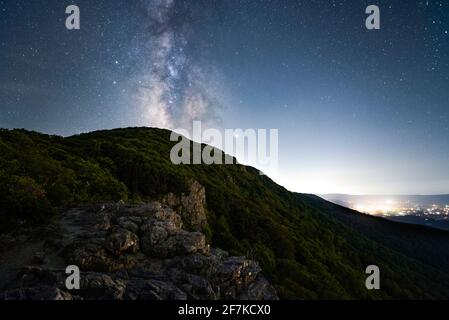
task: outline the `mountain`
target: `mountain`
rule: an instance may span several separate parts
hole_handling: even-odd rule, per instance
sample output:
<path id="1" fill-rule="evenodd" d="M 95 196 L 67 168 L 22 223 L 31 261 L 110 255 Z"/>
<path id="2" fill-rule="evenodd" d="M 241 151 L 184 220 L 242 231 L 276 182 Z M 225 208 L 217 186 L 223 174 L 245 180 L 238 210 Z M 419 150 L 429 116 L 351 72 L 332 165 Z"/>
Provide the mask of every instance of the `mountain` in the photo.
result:
<path id="1" fill-rule="evenodd" d="M 317 196 L 290 192 L 259 173 L 256 169 L 238 164 L 228 165 L 173 165 L 169 156 L 174 142 L 169 141 L 170 131 L 151 128 L 128 128 L 88 133 L 65 138 L 20 130 L 0 130 L 0 224 L 3 252 L 7 251 L 9 239 L 17 239 L 29 230 L 38 230 L 64 218 L 69 210 L 80 206 L 121 201 L 131 206 L 182 197 L 191 193 L 192 182 L 204 187 L 206 223 L 201 223 L 201 232 L 212 246 L 227 250 L 231 256 L 246 256 L 259 262 L 263 274 L 274 287 L 281 299 L 426 299 L 449 298 L 449 233 L 420 226 L 403 224 L 363 214 L 329 202 Z M 365 268 L 373 264 L 379 266 L 381 273 L 381 290 L 367 290 L 365 286 Z M 191 215 L 184 221 L 186 232 L 194 232 L 198 225 L 192 222 Z M 37 239 L 46 235 L 41 232 L 28 232 Z M 182 208 L 175 208 L 181 217 L 185 216 Z"/>

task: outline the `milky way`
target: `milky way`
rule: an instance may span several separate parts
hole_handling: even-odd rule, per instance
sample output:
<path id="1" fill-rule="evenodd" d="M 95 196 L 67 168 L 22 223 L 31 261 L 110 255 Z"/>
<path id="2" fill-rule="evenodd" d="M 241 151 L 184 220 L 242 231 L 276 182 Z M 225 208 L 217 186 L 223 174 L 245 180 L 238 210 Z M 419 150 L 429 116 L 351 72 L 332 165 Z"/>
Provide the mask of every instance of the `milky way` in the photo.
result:
<path id="1" fill-rule="evenodd" d="M 137 46 L 144 48 L 139 57 L 142 68 L 138 71 L 136 77 L 139 85 L 137 101 L 146 125 L 172 129 L 181 128 L 190 129 L 194 120 L 200 120 L 206 125 L 218 125 L 220 101 L 216 98 L 220 94 L 212 85 L 214 81 L 210 66 L 206 64 L 200 65 L 189 57 L 186 47 L 191 37 L 188 18 L 191 14 L 188 8 L 178 9 L 174 0 L 150 0 L 144 2 L 145 14 L 147 18 L 144 31 L 139 34 Z M 181 26 L 175 23 L 180 14 L 184 15 Z M 176 10 L 182 10 L 181 14 Z"/>

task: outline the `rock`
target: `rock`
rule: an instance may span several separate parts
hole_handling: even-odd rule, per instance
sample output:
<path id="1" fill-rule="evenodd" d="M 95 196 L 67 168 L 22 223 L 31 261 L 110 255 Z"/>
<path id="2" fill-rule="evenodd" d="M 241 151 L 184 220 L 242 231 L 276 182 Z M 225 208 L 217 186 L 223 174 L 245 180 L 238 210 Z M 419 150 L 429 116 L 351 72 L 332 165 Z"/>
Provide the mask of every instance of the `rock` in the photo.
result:
<path id="1" fill-rule="evenodd" d="M 180 255 L 191 254 L 197 252 L 208 253 L 209 247 L 207 246 L 205 236 L 199 232 L 189 232 L 182 229 L 182 222 L 180 216 L 170 209 L 161 209 L 156 212 L 153 217 L 146 222 L 141 228 L 143 233 L 142 240 L 142 250 L 150 254 L 165 258 Z"/>
<path id="2" fill-rule="evenodd" d="M 210 249 L 206 242 L 206 238 L 202 233 L 198 232 L 189 232 L 182 230 L 174 236 L 177 248 L 177 254 L 182 255 L 188 254 L 192 254 L 198 252 L 204 254 L 208 254 Z"/>
<path id="3" fill-rule="evenodd" d="M 47 286 L 43 286 L 27 287 L 18 289 L 8 290 L 0 294 L 0 300 L 74 300 L 74 297 L 69 293 L 58 288 L 54 286 Z"/>
<path id="4" fill-rule="evenodd" d="M 56 272 L 44 269 L 42 267 L 30 266 L 22 269 L 22 270 L 7 290 L 0 294 L 0 300 L 73 300 L 74 297 L 63 289 L 58 288 L 56 284 L 60 275 Z"/>
<path id="5" fill-rule="evenodd" d="M 120 226 L 134 233 L 137 233 L 139 230 L 139 226 L 135 223 L 131 221 L 126 221 L 121 223 L 120 222 Z"/>
<path id="6" fill-rule="evenodd" d="M 215 276 L 216 282 L 223 290 L 222 294 L 224 298 L 229 299 L 227 298 L 235 299 L 241 290 L 253 281 L 261 270 L 257 263 L 244 257 L 229 257 L 221 264 Z"/>
<path id="7" fill-rule="evenodd" d="M 87 300 L 119 300 L 123 299 L 126 287 L 125 282 L 118 280 L 114 280 L 109 276 L 105 274 L 99 273 L 83 273 L 80 282 L 80 290 L 76 290 L 75 292 Z"/>
<path id="8" fill-rule="evenodd" d="M 142 240 L 142 251 L 148 255 L 153 257 L 164 258 L 175 256 L 177 251 L 177 246 L 176 239 L 172 236 L 168 237 L 165 229 L 159 227 L 155 227 L 152 231 L 147 233 L 143 235 Z"/>
<path id="9" fill-rule="evenodd" d="M 35 286 L 37 284 L 43 284 L 50 285 L 57 281 L 57 274 L 54 273 L 41 267 L 33 266 L 29 266 L 22 269 L 16 280 L 20 282 L 20 286 L 27 287 Z"/>
<path id="10" fill-rule="evenodd" d="M 123 228 L 128 230 L 134 233 L 138 233 L 139 229 L 139 225 L 141 222 L 141 218 L 137 217 L 120 217 L 118 220 L 118 225 L 119 225 Z"/>
<path id="11" fill-rule="evenodd" d="M 173 250 L 171 245 L 169 241 L 168 243 L 168 238 L 179 231 L 175 224 L 171 221 L 158 221 L 153 219 L 149 219 L 141 228 L 142 232 L 141 242 L 142 250 L 143 252 L 152 256 L 167 257 Z"/>
<path id="12" fill-rule="evenodd" d="M 136 234 L 126 229 L 119 227 L 114 227 L 106 239 L 105 244 L 106 249 L 113 254 L 118 256 L 125 252 L 129 252 L 136 253 L 139 249 L 139 240 Z"/>
<path id="13" fill-rule="evenodd" d="M 178 255 L 185 255 L 199 252 L 207 254 L 209 249 L 204 235 L 198 232 L 190 232 L 177 228 L 173 221 L 151 221 L 142 227 L 143 232 L 142 241 L 142 251 L 152 256 L 163 258 L 172 257 Z"/>
<path id="14" fill-rule="evenodd" d="M 241 293 L 237 298 L 239 300 L 277 300 L 279 299 L 277 295 L 276 291 L 272 285 L 262 276 L 258 275 L 257 279 L 248 285 Z"/>
<path id="15" fill-rule="evenodd" d="M 97 300 L 148 299 L 164 300 L 203 299 L 277 299 L 276 291 L 260 273 L 260 268 L 255 261 L 242 257 L 230 257 L 226 251 L 210 247 L 207 243 L 205 235 L 199 230 L 205 225 L 205 196 L 204 189 L 199 183 L 193 182 L 189 196 L 168 197 L 164 204 L 157 202 L 142 205 L 104 204 L 100 209 L 95 207 L 75 208 L 60 213 L 58 225 L 50 227 L 56 234 L 51 237 L 54 241 L 54 245 L 48 245 L 49 241 L 45 241 L 45 250 L 39 250 L 34 259 L 27 260 L 40 265 L 24 268 L 14 281 L 7 284 L 6 290 L 0 293 L 0 299 L 64 300 L 77 299 Z M 77 265 L 81 270 L 80 290 L 67 290 L 65 286 L 65 268 L 69 265 Z M 176 201 L 178 211 L 166 205 Z"/>
<path id="16" fill-rule="evenodd" d="M 219 295 L 217 287 L 215 292 L 210 282 L 205 278 L 201 276 L 193 274 L 187 273 L 183 270 L 175 268 L 170 270 L 169 275 L 170 279 L 180 288 L 186 293 L 187 299 L 192 300 L 216 300 Z"/>
<path id="17" fill-rule="evenodd" d="M 141 230 L 143 234 L 146 233 L 156 232 L 155 229 L 160 229 L 158 230 L 164 229 L 165 234 L 168 236 L 174 235 L 179 232 L 180 228 L 180 224 L 175 220 L 161 220 L 149 219 L 141 226 Z"/>
<path id="18" fill-rule="evenodd" d="M 154 213 L 153 218 L 159 221 L 168 222 L 173 225 L 175 229 L 181 229 L 183 226 L 181 217 L 175 212 L 172 209 L 168 208 L 161 208 Z"/>
<path id="19" fill-rule="evenodd" d="M 141 226 L 142 236 L 141 240 L 142 246 L 142 251 L 152 256 L 163 258 L 169 257 L 175 255 L 177 251 L 177 240 L 175 237 L 181 230 L 182 223 L 179 215 L 171 211 L 165 210 L 158 210 L 153 217 L 149 219 Z"/>
<path id="20" fill-rule="evenodd" d="M 97 219 L 97 221 L 95 225 L 95 228 L 99 230 L 104 230 L 106 231 L 110 229 L 111 227 L 111 223 L 109 215 L 104 213 L 99 213 Z"/>
<path id="21" fill-rule="evenodd" d="M 142 219 L 141 217 L 131 216 L 122 216 L 117 219 L 117 224 L 123 228 L 137 234 L 139 232 L 140 226 L 142 223 Z"/>
<path id="22" fill-rule="evenodd" d="M 134 216 L 149 216 L 153 215 L 156 211 L 160 210 L 162 207 L 161 203 L 157 202 L 152 202 L 150 203 L 149 203 L 133 207 L 127 209 L 128 214 Z"/>
<path id="23" fill-rule="evenodd" d="M 190 185 L 190 193 L 187 195 L 183 194 L 179 197 L 170 192 L 163 200 L 163 204 L 164 203 L 171 207 L 178 209 L 184 222 L 186 222 L 188 228 L 194 231 L 202 231 L 207 224 L 206 209 L 205 211 L 206 201 L 206 196 L 205 189 L 200 183 L 196 181 L 192 181 Z"/>
<path id="24" fill-rule="evenodd" d="M 137 278 L 128 281 L 126 290 L 125 295 L 125 300 L 187 300 L 187 295 L 172 283 L 163 281 L 155 280 L 148 280 Z"/>
<path id="25" fill-rule="evenodd" d="M 190 194 L 187 196 L 181 195 L 181 203 L 184 209 L 181 214 L 190 222 L 190 226 L 196 231 L 201 231 L 207 223 L 206 212 L 205 214 L 206 197 L 205 188 L 201 184 L 196 181 L 192 181 L 190 188 Z"/>
<path id="26" fill-rule="evenodd" d="M 100 240 L 93 240 L 91 241 L 81 242 L 75 243 L 65 248 L 65 255 L 68 264 L 78 266 L 82 270 L 86 270 L 102 272 L 108 272 L 124 268 L 125 266 L 123 262 L 116 260 L 108 254 L 103 245 L 104 241 Z"/>
<path id="27" fill-rule="evenodd" d="M 212 277 L 217 271 L 222 262 L 218 256 L 211 254 L 208 256 L 198 253 L 192 255 L 175 257 L 167 263 L 167 267 L 174 267 L 182 269 L 186 272 L 201 275 L 208 278 L 212 278 Z"/>

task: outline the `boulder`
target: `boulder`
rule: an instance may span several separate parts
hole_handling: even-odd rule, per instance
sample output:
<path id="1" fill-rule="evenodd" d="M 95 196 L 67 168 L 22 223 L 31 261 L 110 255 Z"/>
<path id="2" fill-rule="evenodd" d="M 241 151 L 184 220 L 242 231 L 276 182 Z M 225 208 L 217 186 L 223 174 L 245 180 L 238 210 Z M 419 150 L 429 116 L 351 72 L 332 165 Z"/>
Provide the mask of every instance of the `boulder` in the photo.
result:
<path id="1" fill-rule="evenodd" d="M 75 290 L 76 293 L 81 296 L 86 300 L 122 300 L 125 292 L 126 286 L 125 282 L 118 280 L 113 280 L 110 276 L 103 273 L 96 273 L 90 272 L 88 273 L 83 273 L 80 280 L 80 290 Z"/>
<path id="2" fill-rule="evenodd" d="M 165 223 L 154 223 L 144 228 L 145 231 L 142 237 L 142 251 L 148 255 L 163 258 L 173 257 L 177 255 L 187 255 L 199 252 L 207 254 L 209 250 L 209 247 L 206 243 L 206 239 L 204 235 L 198 232 L 189 232 L 173 228 L 172 222 Z"/>
<path id="3" fill-rule="evenodd" d="M 121 227 L 114 227 L 107 237 L 105 241 L 105 248 L 111 253 L 118 256 L 125 252 L 129 252 L 136 253 L 139 249 L 139 240 L 136 234 L 128 230 Z"/>
<path id="4" fill-rule="evenodd" d="M 221 264 L 215 275 L 215 281 L 222 289 L 223 298 L 228 299 L 236 299 L 241 290 L 255 280 L 261 270 L 257 263 L 244 257 L 229 257 Z"/>
<path id="5" fill-rule="evenodd" d="M 141 219 L 138 217 L 121 217 L 119 218 L 118 219 L 118 225 L 127 230 L 134 233 L 138 233 L 139 231 L 139 224 L 141 223 Z"/>
<path id="6" fill-rule="evenodd" d="M 204 254 L 208 254 L 210 249 L 209 244 L 208 246 L 206 242 L 206 238 L 203 233 L 197 232 L 189 232 L 182 230 L 174 236 L 177 248 L 177 254 L 182 255 L 192 254 L 198 252 Z"/>
<path id="7" fill-rule="evenodd" d="M 82 270 L 104 272 L 108 272 L 116 270 L 123 269 L 126 265 L 121 261 L 113 258 L 104 247 L 104 240 L 100 239 L 91 239 L 93 240 L 76 242 L 64 249 L 67 264 L 79 266 L 78 267 Z"/>

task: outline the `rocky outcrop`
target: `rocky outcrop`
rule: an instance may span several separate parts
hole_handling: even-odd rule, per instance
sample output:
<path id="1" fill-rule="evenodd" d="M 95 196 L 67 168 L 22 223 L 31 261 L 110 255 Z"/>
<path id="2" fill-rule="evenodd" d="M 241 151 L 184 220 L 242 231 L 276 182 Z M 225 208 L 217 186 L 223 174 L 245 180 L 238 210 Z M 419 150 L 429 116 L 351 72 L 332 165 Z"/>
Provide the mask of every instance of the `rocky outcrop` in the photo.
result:
<path id="1" fill-rule="evenodd" d="M 181 196 L 177 196 L 171 193 L 166 196 L 162 201 L 165 204 L 173 208 L 176 208 L 179 213 L 184 221 L 188 224 L 188 228 L 195 231 L 201 231 L 207 225 L 206 210 L 206 195 L 205 188 L 201 184 L 196 181 L 191 181 L 190 186 L 190 191 L 188 195 L 182 193 Z"/>
<path id="2" fill-rule="evenodd" d="M 156 202 L 133 206 L 122 203 L 103 205 L 98 208 L 78 208 L 61 213 L 58 232 L 44 244 L 45 252 L 39 254 L 39 259 L 34 259 L 34 265 L 23 269 L 0 295 L 0 299 L 47 299 L 51 300 L 96 299 L 104 300 L 171 299 L 278 299 L 275 290 L 261 274 L 261 269 L 255 261 L 242 257 L 234 257 L 222 250 L 210 247 L 204 234 L 198 230 L 206 223 L 204 210 L 205 200 L 204 188 L 193 182 L 190 195 L 178 197 L 177 204 L 166 200 L 162 203 Z M 80 290 L 68 290 L 65 285 L 65 269 L 67 265 L 76 265 L 81 269 Z M 197 226 L 192 232 L 185 229 L 185 222 L 188 217 L 192 217 L 191 226 Z M 174 209 L 183 207 L 185 216 L 181 217 Z M 174 207 L 167 206 L 170 202 Z"/>
<path id="3" fill-rule="evenodd" d="M 207 254 L 208 248 L 206 241 L 205 236 L 199 232 L 189 232 L 182 229 L 182 222 L 180 216 L 168 208 L 161 208 L 151 217 L 144 219 L 140 228 L 142 236 L 142 251 L 148 255 L 163 258 L 173 257 L 173 256 L 200 252 Z"/>

